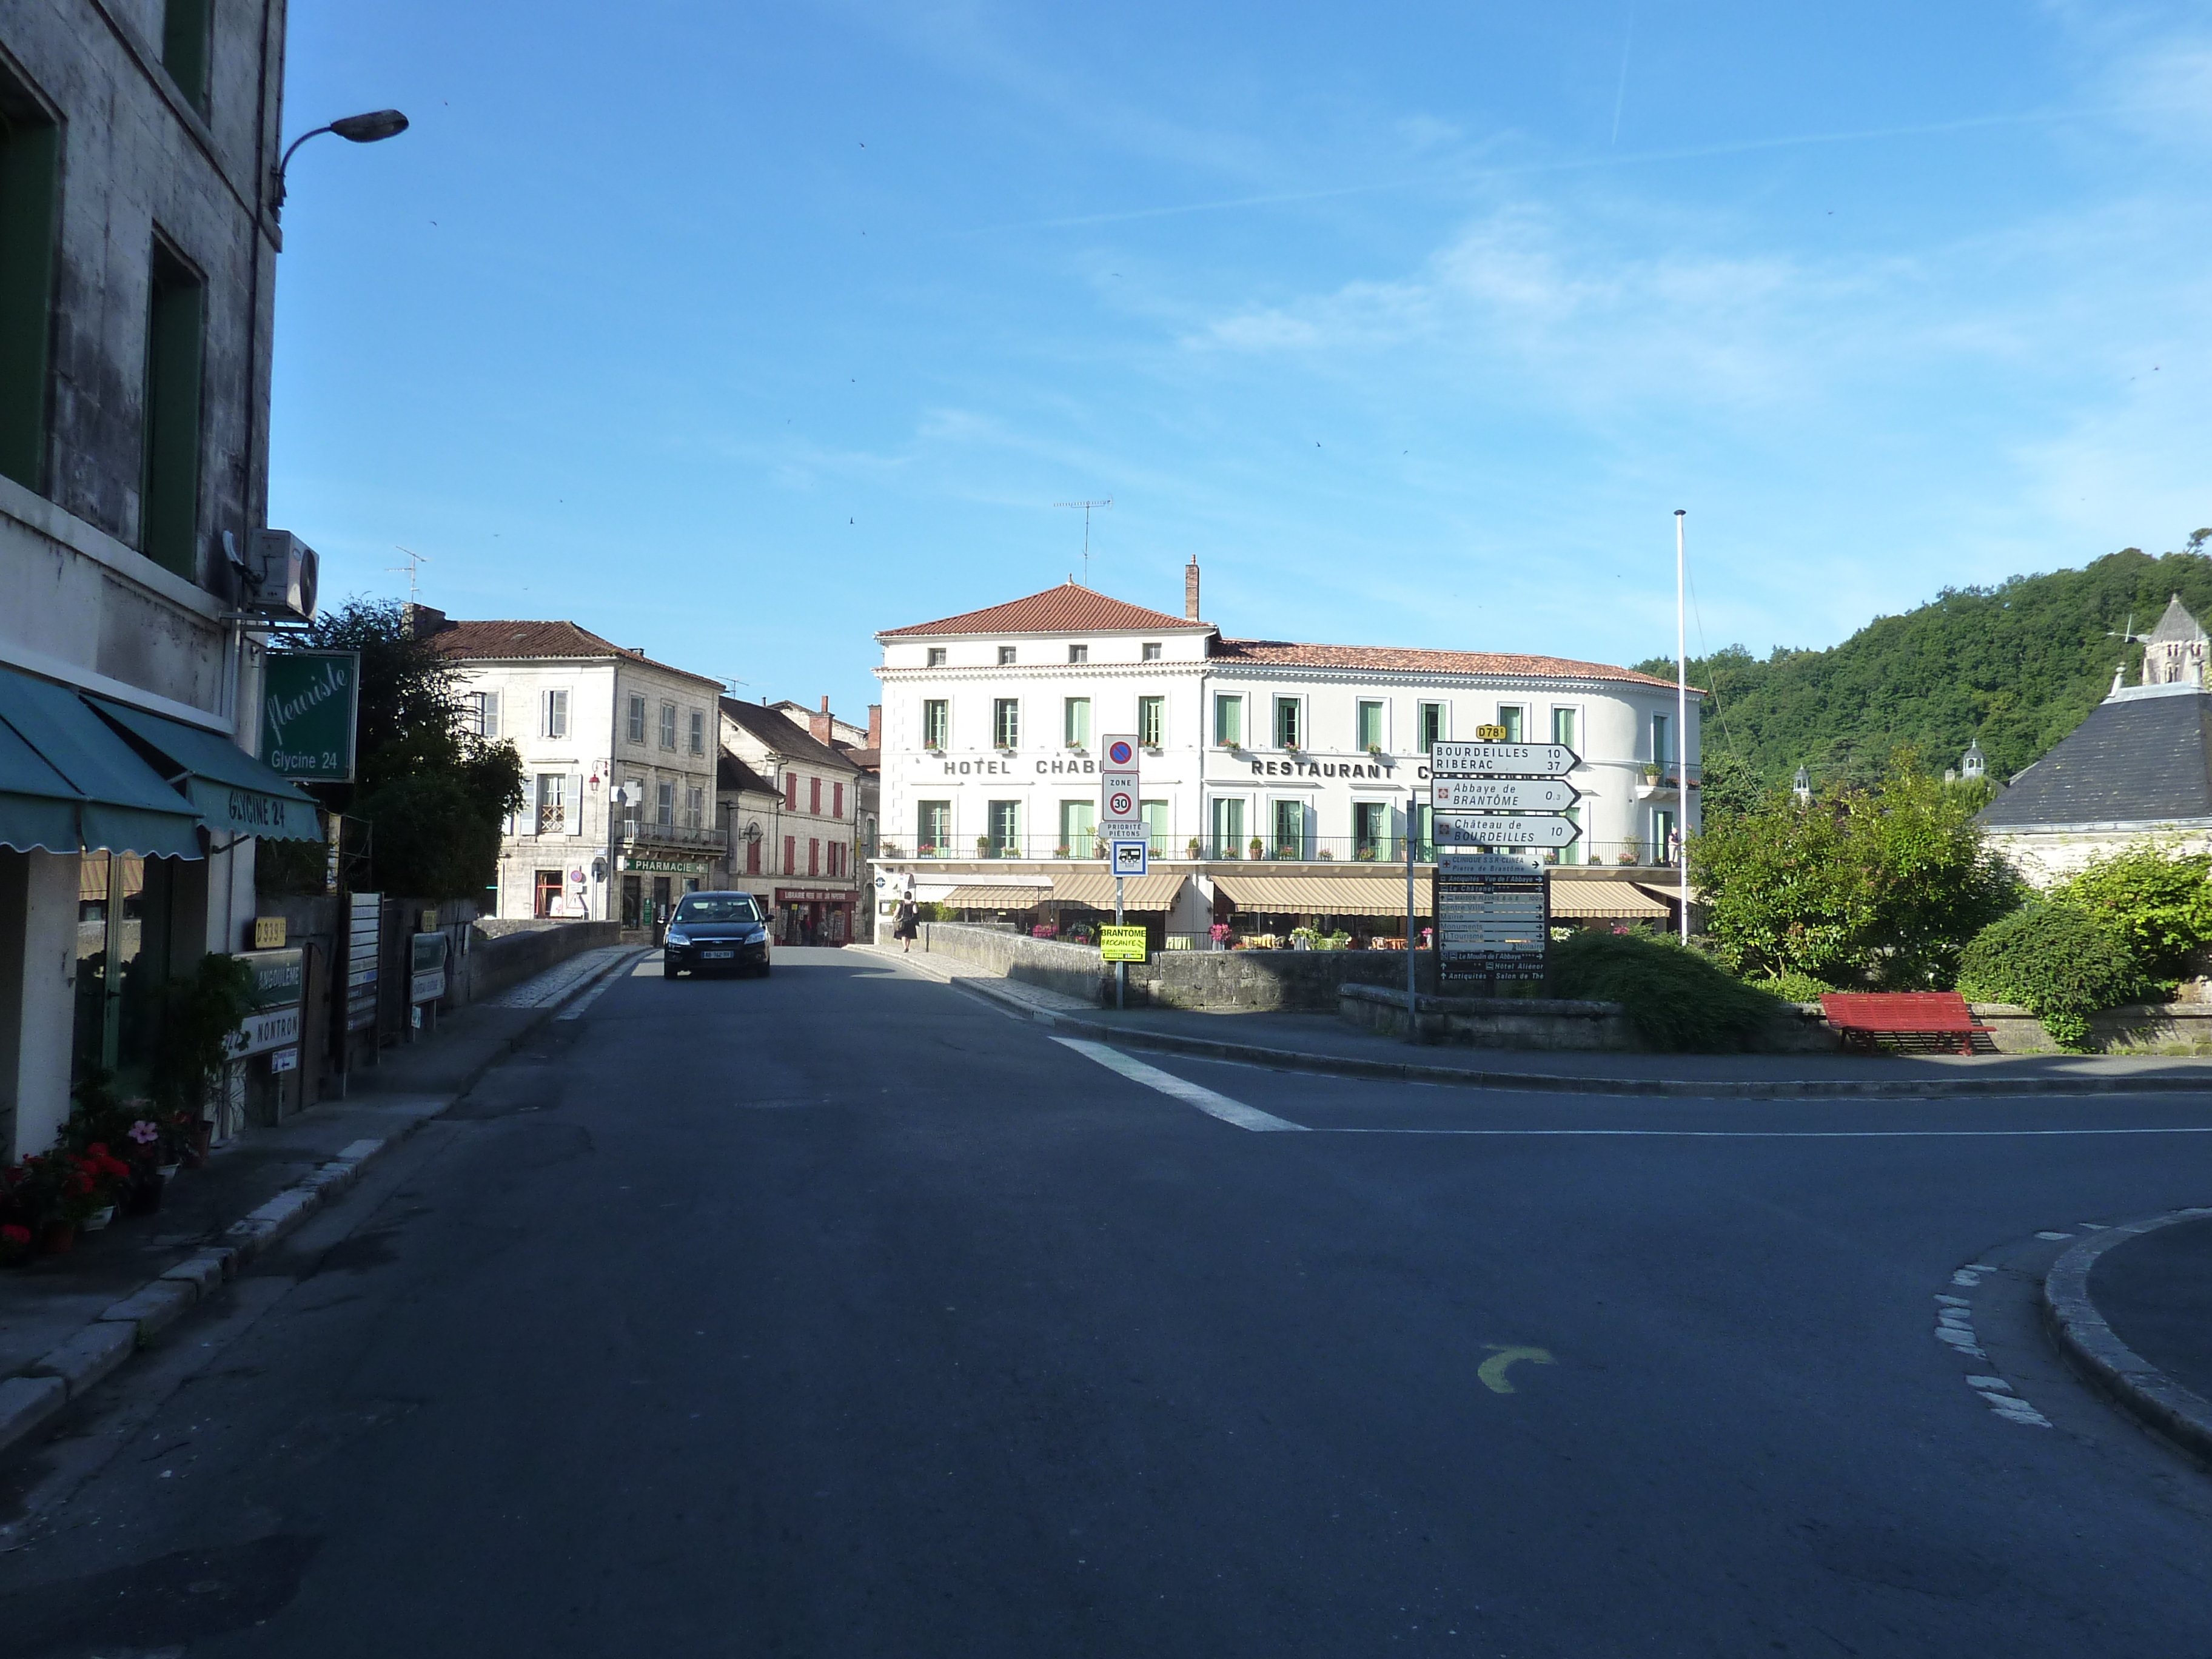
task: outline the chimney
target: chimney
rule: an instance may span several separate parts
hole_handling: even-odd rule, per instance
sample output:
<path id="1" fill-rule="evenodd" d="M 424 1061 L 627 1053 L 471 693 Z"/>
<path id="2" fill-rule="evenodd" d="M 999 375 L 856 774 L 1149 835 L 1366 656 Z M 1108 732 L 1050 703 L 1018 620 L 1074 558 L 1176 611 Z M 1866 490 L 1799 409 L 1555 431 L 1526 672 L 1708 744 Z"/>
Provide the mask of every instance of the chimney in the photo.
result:
<path id="1" fill-rule="evenodd" d="M 829 697 L 825 695 L 821 699 L 821 710 L 817 713 L 811 714 L 808 718 L 808 729 L 816 740 L 825 746 L 831 745 L 833 731 Z"/>
<path id="2" fill-rule="evenodd" d="M 875 704 L 868 707 L 866 747 L 872 750 L 880 750 L 881 744 L 882 704 Z"/>
<path id="3" fill-rule="evenodd" d="M 1184 615 L 1187 619 L 1194 621 L 1200 620 L 1200 571 L 1198 563 L 1194 555 L 1187 566 L 1185 573 L 1185 588 Z"/>
<path id="4" fill-rule="evenodd" d="M 443 611 L 410 601 L 405 604 L 404 614 L 408 637 L 418 640 L 428 638 L 451 626 Z"/>

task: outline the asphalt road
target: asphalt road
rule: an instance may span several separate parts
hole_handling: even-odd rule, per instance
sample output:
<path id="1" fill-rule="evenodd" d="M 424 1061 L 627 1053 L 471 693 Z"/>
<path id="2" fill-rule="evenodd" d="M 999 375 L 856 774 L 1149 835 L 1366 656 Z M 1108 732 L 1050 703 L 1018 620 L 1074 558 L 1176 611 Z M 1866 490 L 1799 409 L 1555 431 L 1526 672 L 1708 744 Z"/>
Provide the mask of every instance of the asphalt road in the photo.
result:
<path id="1" fill-rule="evenodd" d="M 487 1082 L 113 1385 L 70 1439 L 15 1475 L 20 1547 L 0 1556 L 0 1656 L 1120 1656 L 2201 1655 L 2212 1650 L 2212 1483 L 2075 1383 L 2035 1333 L 2026 1290 L 2063 1232 L 2206 1199 L 2212 1103 L 2185 1098 L 1777 1104 L 1506 1096 L 1296 1075 L 1136 1054 L 1109 1065 L 965 994 L 851 954 L 784 951 L 770 981 L 623 981 Z"/>

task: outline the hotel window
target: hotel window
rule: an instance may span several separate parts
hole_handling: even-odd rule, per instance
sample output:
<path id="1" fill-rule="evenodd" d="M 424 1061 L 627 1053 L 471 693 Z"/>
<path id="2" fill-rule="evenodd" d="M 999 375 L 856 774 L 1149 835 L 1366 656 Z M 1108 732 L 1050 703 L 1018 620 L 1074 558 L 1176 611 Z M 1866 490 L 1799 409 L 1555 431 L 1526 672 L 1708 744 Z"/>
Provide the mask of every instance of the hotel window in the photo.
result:
<path id="1" fill-rule="evenodd" d="M 33 490 L 44 488 L 60 155 L 59 129 L 22 85 L 0 67 L 0 472 Z"/>
<path id="2" fill-rule="evenodd" d="M 1068 647 L 1068 662 L 1072 665 L 1085 665 L 1088 661 L 1088 644 L 1071 644 Z"/>
<path id="3" fill-rule="evenodd" d="M 1674 856 L 1675 815 L 1671 811 L 1657 810 L 1651 813 L 1651 844 L 1649 862 L 1655 866 L 1671 866 Z"/>
<path id="4" fill-rule="evenodd" d="M 1516 706 L 1500 706 L 1498 723 L 1505 732 L 1504 740 L 1510 743 L 1523 742 L 1525 724 L 1525 708 Z"/>
<path id="5" fill-rule="evenodd" d="M 1432 805 L 1419 805 L 1413 807 L 1410 814 L 1415 859 L 1420 862 L 1433 862 L 1436 855 L 1434 842 L 1434 813 Z"/>
<path id="6" fill-rule="evenodd" d="M 924 748 L 941 750 L 946 746 L 949 734 L 949 701 L 942 699 L 930 699 L 924 702 L 922 708 L 922 740 Z"/>
<path id="7" fill-rule="evenodd" d="M 541 698 L 541 736 L 549 738 L 566 738 L 568 732 L 568 692 L 565 690 L 550 690 L 544 692 Z"/>
<path id="8" fill-rule="evenodd" d="M 1070 748 L 1087 747 L 1091 740 L 1091 700 L 1086 697 L 1070 697 L 1064 700 L 1064 744 Z"/>
<path id="9" fill-rule="evenodd" d="M 672 781 L 660 781 L 657 787 L 655 823 L 662 828 L 674 828 L 676 804 L 675 796 L 676 784 Z"/>
<path id="10" fill-rule="evenodd" d="M 704 711 L 695 709 L 689 712 L 689 752 L 694 755 L 705 754 Z"/>
<path id="11" fill-rule="evenodd" d="M 1654 714 L 1651 718 L 1651 760 L 1653 764 L 1663 770 L 1671 762 L 1668 738 L 1668 718 L 1663 714 Z"/>
<path id="12" fill-rule="evenodd" d="M 696 830 L 705 828 L 704 803 L 705 792 L 702 787 L 691 787 L 687 789 L 685 809 L 685 823 L 688 828 Z"/>
<path id="13" fill-rule="evenodd" d="M 918 855 L 932 856 L 948 852 L 951 832 L 951 809 L 950 801 L 925 800 L 917 802 L 916 840 Z"/>
<path id="14" fill-rule="evenodd" d="M 945 666 L 947 660 L 947 651 L 945 647 L 927 647 L 927 666 L 935 668 Z"/>
<path id="15" fill-rule="evenodd" d="M 1381 750 L 1384 744 L 1384 703 L 1380 701 L 1361 700 L 1357 705 L 1357 746 L 1361 751 L 1369 752 Z"/>
<path id="16" fill-rule="evenodd" d="M 627 735 L 629 742 L 642 745 L 647 741 L 647 700 L 643 696 L 633 694 L 628 697 L 627 726 Z"/>
<path id="17" fill-rule="evenodd" d="M 465 717 L 468 728 L 479 737 L 495 739 L 500 736 L 500 692 L 493 690 L 471 692 L 466 696 L 467 714 Z"/>
<path id="18" fill-rule="evenodd" d="M 1018 856 L 1020 853 L 1019 820 L 1019 802 L 1012 800 L 996 800 L 988 803 L 988 842 L 992 854 L 1001 857 Z"/>
<path id="19" fill-rule="evenodd" d="M 1141 659 L 1145 661 L 1157 661 L 1162 659 L 1163 648 L 1159 642 L 1146 642 L 1141 645 L 1140 651 Z"/>
<path id="20" fill-rule="evenodd" d="M 1361 801 L 1353 803 L 1354 859 L 1365 861 L 1386 860 L 1389 857 L 1389 804 L 1384 802 Z"/>
<path id="21" fill-rule="evenodd" d="M 1055 853 L 1085 859 L 1091 855 L 1095 845 L 1096 803 L 1089 800 L 1063 800 L 1059 805 L 1059 832 Z"/>
<path id="22" fill-rule="evenodd" d="M 1554 707 L 1551 712 L 1551 741 L 1568 747 L 1579 752 L 1577 745 L 1578 730 L 1577 710 L 1571 707 Z"/>
<path id="23" fill-rule="evenodd" d="M 1214 738 L 1217 746 L 1234 748 L 1242 747 L 1243 739 L 1243 698 L 1239 695 L 1217 695 L 1215 708 Z"/>
<path id="24" fill-rule="evenodd" d="M 997 648 L 997 664 L 1001 666 L 1014 665 L 1016 662 L 1016 647 L 1010 646 L 1001 646 Z"/>
<path id="25" fill-rule="evenodd" d="M 565 775 L 556 773 L 538 774 L 537 780 L 536 833 L 542 836 L 568 834 L 564 802 Z"/>
<path id="26" fill-rule="evenodd" d="M 1303 802 L 1294 800 L 1278 800 L 1273 805 L 1273 855 L 1279 859 L 1302 859 L 1304 852 L 1305 808 Z"/>
<path id="27" fill-rule="evenodd" d="M 1578 838 L 1559 850 L 1558 863 L 1566 866 L 1579 866 L 1583 861 L 1583 848 Z M 1570 824 L 1578 829 L 1580 824 L 1580 806 L 1568 807 L 1562 814 Z"/>
<path id="28" fill-rule="evenodd" d="M 1445 721 L 1445 705 L 1436 702 L 1423 702 L 1419 706 L 1418 726 L 1419 751 L 1425 754 L 1431 751 L 1436 743 L 1448 737 Z"/>
<path id="29" fill-rule="evenodd" d="M 1140 696 L 1138 701 L 1138 736 L 1140 745 L 1151 749 L 1164 748 L 1165 697 L 1158 696 Z"/>
<path id="30" fill-rule="evenodd" d="M 1146 800 L 1139 802 L 1139 811 L 1150 850 L 1153 855 L 1164 856 L 1168 851 L 1168 838 L 1170 832 L 1170 804 L 1164 800 Z"/>
<path id="31" fill-rule="evenodd" d="M 993 738 L 994 747 L 1004 750 L 1018 748 L 1019 732 L 1019 704 L 1018 699 L 1002 698 L 994 700 Z"/>
<path id="32" fill-rule="evenodd" d="M 664 702 L 660 705 L 659 724 L 659 740 L 660 748 L 672 752 L 677 749 L 678 709 L 672 702 Z"/>
<path id="33" fill-rule="evenodd" d="M 1243 856 L 1244 801 L 1240 798 L 1218 798 L 1212 801 L 1212 857 L 1218 859 L 1237 859 Z"/>
<path id="34" fill-rule="evenodd" d="M 1301 700 L 1296 697 L 1278 696 L 1274 699 L 1273 715 L 1273 733 L 1276 748 L 1293 750 L 1302 747 Z"/>
<path id="35" fill-rule="evenodd" d="M 158 240 L 153 252 L 142 437 L 141 550 L 160 565 L 188 580 L 198 580 L 204 291 L 204 279 Z"/>

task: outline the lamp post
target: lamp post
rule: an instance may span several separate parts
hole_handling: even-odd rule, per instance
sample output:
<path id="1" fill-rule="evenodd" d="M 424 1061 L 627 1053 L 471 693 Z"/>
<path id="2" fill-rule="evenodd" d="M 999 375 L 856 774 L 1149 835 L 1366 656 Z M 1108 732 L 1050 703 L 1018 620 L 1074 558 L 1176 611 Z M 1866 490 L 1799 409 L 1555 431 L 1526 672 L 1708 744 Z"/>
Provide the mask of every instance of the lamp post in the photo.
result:
<path id="1" fill-rule="evenodd" d="M 279 217 L 287 194 L 286 173 L 294 153 L 309 139 L 325 133 L 333 133 L 354 143 L 378 143 L 404 131 L 410 126 L 407 116 L 395 109 L 385 109 L 339 118 L 301 135 L 287 148 L 271 175 L 270 210 L 272 219 Z"/>

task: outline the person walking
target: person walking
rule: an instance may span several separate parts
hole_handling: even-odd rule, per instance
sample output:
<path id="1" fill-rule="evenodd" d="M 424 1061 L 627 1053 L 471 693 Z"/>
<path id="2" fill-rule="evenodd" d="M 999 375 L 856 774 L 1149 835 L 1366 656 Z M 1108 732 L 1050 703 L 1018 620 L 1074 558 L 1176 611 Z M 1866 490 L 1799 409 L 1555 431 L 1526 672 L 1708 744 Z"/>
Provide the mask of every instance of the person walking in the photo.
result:
<path id="1" fill-rule="evenodd" d="M 894 936 L 904 941 L 904 951 L 910 953 L 913 943 L 918 933 L 918 911 L 912 897 L 904 897 L 900 902 L 896 915 Z"/>

